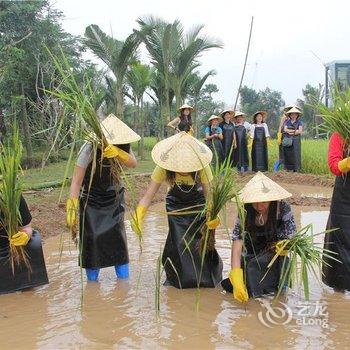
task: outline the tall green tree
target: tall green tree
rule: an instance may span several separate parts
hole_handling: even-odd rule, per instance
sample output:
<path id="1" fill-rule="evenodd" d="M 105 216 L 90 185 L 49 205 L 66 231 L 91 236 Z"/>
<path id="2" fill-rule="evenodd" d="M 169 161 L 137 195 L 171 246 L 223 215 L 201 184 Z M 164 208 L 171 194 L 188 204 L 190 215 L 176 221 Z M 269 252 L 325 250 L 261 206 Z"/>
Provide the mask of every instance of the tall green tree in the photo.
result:
<path id="1" fill-rule="evenodd" d="M 141 139 L 139 142 L 139 146 L 138 153 L 142 160 L 144 159 L 144 145 L 145 127 L 144 102 L 144 95 L 146 90 L 150 85 L 152 77 L 152 72 L 148 65 L 141 64 L 140 62 L 136 62 L 131 65 L 129 70 L 127 73 L 127 81 L 132 91 L 134 97 L 134 101 L 136 109 L 137 123 L 135 123 L 136 129 L 140 132 Z"/>
<path id="2" fill-rule="evenodd" d="M 85 43 L 93 52 L 94 54 L 104 62 L 113 74 L 115 78 L 115 94 L 116 116 L 123 119 L 124 103 L 124 96 L 123 92 L 124 90 L 127 71 L 129 66 L 135 59 L 136 51 L 140 43 L 140 37 L 135 33 L 133 33 L 127 37 L 125 41 L 118 40 L 108 35 L 101 30 L 98 25 L 92 24 L 86 28 L 85 33 L 86 38 Z"/>

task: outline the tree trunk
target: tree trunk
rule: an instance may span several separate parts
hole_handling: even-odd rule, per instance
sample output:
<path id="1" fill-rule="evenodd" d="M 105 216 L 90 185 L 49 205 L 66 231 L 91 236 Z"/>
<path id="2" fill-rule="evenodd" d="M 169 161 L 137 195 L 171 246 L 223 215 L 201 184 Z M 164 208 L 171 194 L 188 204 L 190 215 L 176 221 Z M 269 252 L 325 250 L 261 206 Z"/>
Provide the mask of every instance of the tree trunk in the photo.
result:
<path id="1" fill-rule="evenodd" d="M 26 150 L 27 156 L 27 163 L 29 167 L 33 167 L 33 151 L 30 134 L 29 122 L 25 96 L 23 84 L 21 84 L 21 100 L 22 108 L 23 124 L 24 142 Z"/>
<path id="2" fill-rule="evenodd" d="M 123 120 L 124 118 L 124 114 L 123 116 L 124 111 L 123 88 L 123 86 L 117 86 L 116 91 L 116 115 L 119 119 Z"/>
<path id="3" fill-rule="evenodd" d="M 2 141 L 4 136 L 5 136 L 7 132 L 6 131 L 6 127 L 4 117 L 3 109 L 0 106 L 0 141 Z"/>
<path id="4" fill-rule="evenodd" d="M 141 138 L 140 143 L 140 154 L 141 160 L 145 160 L 144 144 L 144 140 L 145 132 L 144 134 L 145 126 L 144 113 L 143 108 L 144 110 L 143 102 L 143 98 L 141 98 L 140 118 L 141 126 L 140 134 Z"/>

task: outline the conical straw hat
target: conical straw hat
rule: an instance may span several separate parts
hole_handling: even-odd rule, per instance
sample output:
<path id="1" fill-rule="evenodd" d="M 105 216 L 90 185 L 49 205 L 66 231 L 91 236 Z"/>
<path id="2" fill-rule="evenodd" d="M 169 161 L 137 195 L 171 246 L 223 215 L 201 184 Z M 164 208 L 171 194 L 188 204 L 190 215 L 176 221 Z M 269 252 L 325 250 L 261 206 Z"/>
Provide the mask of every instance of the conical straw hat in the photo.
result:
<path id="1" fill-rule="evenodd" d="M 211 121 L 215 119 L 218 119 L 220 123 L 221 121 L 222 123 L 223 119 L 221 116 L 212 115 L 208 120 L 207 122 L 209 123 Z"/>
<path id="2" fill-rule="evenodd" d="M 294 113 L 296 113 L 300 115 L 302 114 L 301 110 L 297 107 L 295 106 L 293 107 L 286 112 L 284 113 L 287 115 Z"/>
<path id="3" fill-rule="evenodd" d="M 293 195 L 287 191 L 275 182 L 266 176 L 262 172 L 258 172 L 244 187 L 239 195 L 244 203 L 252 203 L 265 202 L 276 201 L 288 198 Z"/>
<path id="4" fill-rule="evenodd" d="M 230 113 L 231 117 L 234 117 L 235 115 L 235 113 L 233 109 L 227 109 L 223 111 L 220 113 L 221 118 L 222 117 L 223 118 L 226 113 Z"/>
<path id="5" fill-rule="evenodd" d="M 288 112 L 290 109 L 294 107 L 300 110 L 301 110 L 298 106 L 294 104 L 290 104 L 290 105 L 285 106 L 283 110 L 284 113 Z"/>
<path id="6" fill-rule="evenodd" d="M 206 145 L 187 133 L 186 132 L 182 132 L 158 142 L 154 147 L 151 154 L 154 162 L 159 166 L 164 169 L 176 172 L 185 173 L 194 172 L 202 169 L 208 165 L 211 161 L 213 156 L 211 150 Z"/>
<path id="7" fill-rule="evenodd" d="M 244 117 L 247 115 L 245 113 L 238 111 L 236 112 L 235 113 L 234 118 L 236 118 L 240 116 Z"/>
<path id="8" fill-rule="evenodd" d="M 101 123 L 102 130 L 106 139 L 109 144 L 117 144 L 119 145 L 132 143 L 140 140 L 142 138 L 122 121 L 114 115 L 110 114 L 109 116 L 104 119 Z"/>
<path id="9" fill-rule="evenodd" d="M 182 105 L 178 110 L 179 112 L 184 109 L 190 109 L 191 112 L 195 109 L 191 106 L 185 103 L 185 104 Z"/>

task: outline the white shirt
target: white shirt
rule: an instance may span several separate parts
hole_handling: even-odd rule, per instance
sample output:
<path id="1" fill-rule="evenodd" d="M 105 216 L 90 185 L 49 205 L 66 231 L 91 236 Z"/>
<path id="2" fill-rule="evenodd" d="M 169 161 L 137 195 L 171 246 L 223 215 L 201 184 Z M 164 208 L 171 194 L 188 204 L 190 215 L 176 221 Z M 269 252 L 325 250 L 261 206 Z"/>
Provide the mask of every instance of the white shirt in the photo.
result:
<path id="1" fill-rule="evenodd" d="M 257 127 L 263 127 L 265 130 L 265 137 L 270 137 L 270 136 L 267 124 L 265 123 L 261 123 L 263 124 L 251 124 L 250 131 L 250 136 L 253 140 L 254 139 L 255 129 Z"/>
<path id="2" fill-rule="evenodd" d="M 244 121 L 243 125 L 245 128 L 247 132 L 249 132 L 251 127 L 251 124 L 249 123 L 250 122 Z M 238 124 L 234 123 L 235 126 L 241 125 L 243 124 Z"/>

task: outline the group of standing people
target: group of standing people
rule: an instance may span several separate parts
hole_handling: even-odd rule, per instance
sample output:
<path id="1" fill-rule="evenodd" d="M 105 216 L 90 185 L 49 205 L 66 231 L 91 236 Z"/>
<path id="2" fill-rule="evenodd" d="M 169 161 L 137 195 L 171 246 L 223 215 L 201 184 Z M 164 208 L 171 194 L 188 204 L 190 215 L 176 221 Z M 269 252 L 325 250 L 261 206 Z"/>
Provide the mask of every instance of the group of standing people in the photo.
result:
<path id="1" fill-rule="evenodd" d="M 247 122 L 245 113 L 228 109 L 217 115 L 212 115 L 207 121 L 207 125 L 204 130 L 205 136 L 205 142 L 214 153 L 214 162 L 222 163 L 228 158 L 230 162 L 240 172 L 248 172 L 250 160 L 251 162 L 251 169 L 253 172 L 262 171 L 268 171 L 268 149 L 271 144 L 271 137 L 268 126 L 266 122 L 267 114 L 265 111 L 257 111 L 252 117 L 252 123 Z M 279 148 L 279 159 L 275 164 L 275 171 L 284 163 L 284 169 L 288 171 L 301 171 L 301 145 L 302 123 L 300 119 L 302 113 L 300 108 L 295 105 L 285 106 L 278 130 L 277 137 Z M 185 104 L 179 108 L 180 115 L 174 119 L 167 125 L 178 131 L 183 131 L 188 132 L 193 136 L 193 128 L 191 116 L 193 109 L 190 105 Z"/>

